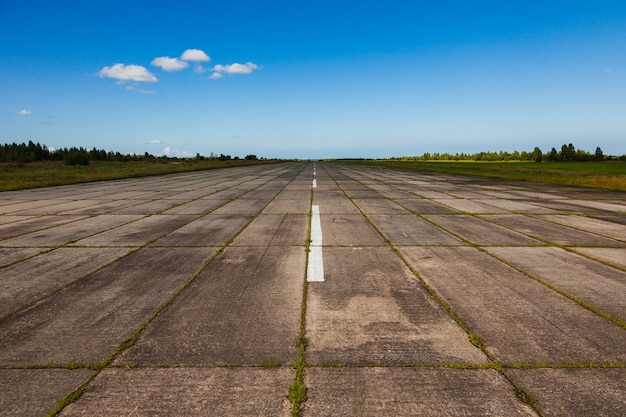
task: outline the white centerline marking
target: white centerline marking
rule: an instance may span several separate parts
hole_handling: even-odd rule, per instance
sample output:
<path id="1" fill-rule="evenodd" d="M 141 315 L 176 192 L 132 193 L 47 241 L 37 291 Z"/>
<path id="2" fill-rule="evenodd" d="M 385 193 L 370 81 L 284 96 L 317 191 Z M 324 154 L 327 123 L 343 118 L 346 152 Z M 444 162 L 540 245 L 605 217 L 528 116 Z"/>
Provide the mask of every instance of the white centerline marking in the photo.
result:
<path id="1" fill-rule="evenodd" d="M 312 188 L 317 188 L 317 183 L 316 179 L 313 179 L 312 182 Z"/>
<path id="2" fill-rule="evenodd" d="M 318 205 L 313 205 L 312 208 L 311 231 L 311 240 L 307 271 L 307 282 L 324 282 L 323 256 L 322 253 L 322 234 L 320 212 Z"/>

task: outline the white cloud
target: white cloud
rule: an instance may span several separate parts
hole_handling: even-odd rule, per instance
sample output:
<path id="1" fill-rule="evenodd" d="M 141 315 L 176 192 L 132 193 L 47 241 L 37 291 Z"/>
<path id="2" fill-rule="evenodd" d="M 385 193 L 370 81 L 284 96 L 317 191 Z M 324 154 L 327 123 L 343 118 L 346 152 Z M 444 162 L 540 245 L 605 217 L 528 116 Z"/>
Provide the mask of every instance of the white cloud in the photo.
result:
<path id="1" fill-rule="evenodd" d="M 163 154 L 167 156 L 168 155 L 171 153 L 171 147 L 168 146 L 164 148 L 163 153 Z"/>
<path id="2" fill-rule="evenodd" d="M 208 77 L 211 79 L 217 79 L 222 78 L 222 74 L 218 72 L 214 72 Z"/>
<path id="3" fill-rule="evenodd" d="M 152 60 L 151 65 L 159 67 L 165 71 L 172 72 L 181 70 L 187 67 L 188 63 L 184 61 L 177 58 L 172 58 L 165 56 L 161 57 L 158 57 Z"/>
<path id="4" fill-rule="evenodd" d="M 29 115 L 33 114 L 31 113 L 33 112 L 25 109 L 21 109 L 23 110 L 18 111 L 17 114 L 20 115 L 24 116 Z"/>
<path id="5" fill-rule="evenodd" d="M 194 67 L 194 72 L 199 73 L 204 73 L 206 70 L 203 66 L 199 64 L 195 64 Z"/>
<path id="6" fill-rule="evenodd" d="M 126 86 L 126 89 L 130 91 L 134 91 L 141 94 L 154 94 L 157 93 L 153 90 L 147 90 L 139 88 L 137 88 L 133 86 Z"/>
<path id="7" fill-rule="evenodd" d="M 146 143 L 150 144 L 161 144 L 162 142 L 163 141 L 156 139 L 158 140 L 151 140 Z"/>
<path id="8" fill-rule="evenodd" d="M 101 69 L 97 74 L 102 78 L 107 77 L 119 80 L 120 83 L 126 81 L 131 81 L 151 83 L 157 81 L 157 78 L 144 67 L 139 65 L 126 65 L 118 63 L 110 67 L 106 66 Z"/>
<path id="9" fill-rule="evenodd" d="M 257 65 L 251 62 L 247 62 L 246 64 L 234 63 L 230 65 L 216 65 L 213 70 L 220 73 L 237 74 L 249 74 L 254 70 L 259 69 Z"/>
<path id="10" fill-rule="evenodd" d="M 181 56 L 181 59 L 185 61 L 198 62 L 208 62 L 212 59 L 203 51 L 198 49 L 186 49 Z"/>

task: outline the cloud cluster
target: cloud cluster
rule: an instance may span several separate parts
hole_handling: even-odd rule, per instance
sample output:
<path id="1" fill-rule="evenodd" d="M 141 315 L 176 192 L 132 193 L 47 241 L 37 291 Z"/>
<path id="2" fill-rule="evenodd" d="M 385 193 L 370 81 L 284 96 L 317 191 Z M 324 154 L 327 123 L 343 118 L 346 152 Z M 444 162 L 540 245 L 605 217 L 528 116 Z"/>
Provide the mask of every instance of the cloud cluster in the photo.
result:
<path id="1" fill-rule="evenodd" d="M 221 78 L 223 73 L 230 74 L 249 74 L 255 70 L 259 67 L 257 65 L 251 62 L 248 62 L 244 64 L 236 63 L 228 65 L 215 65 L 213 68 L 213 72 L 209 78 L 216 79 Z"/>
<path id="2" fill-rule="evenodd" d="M 158 67 L 165 71 L 169 72 L 173 72 L 178 71 L 184 69 L 188 66 L 188 63 L 178 58 L 172 58 L 164 56 L 162 57 L 158 57 L 152 60 L 151 65 Z"/>
<path id="3" fill-rule="evenodd" d="M 157 78 L 144 67 L 139 65 L 126 65 L 118 63 L 110 67 L 106 66 L 101 69 L 98 74 L 101 78 L 105 77 L 117 79 L 120 84 L 126 81 L 131 81 L 151 83 L 156 82 Z"/>
<path id="4" fill-rule="evenodd" d="M 23 109 L 19 111 L 18 110 L 17 114 L 23 116 L 31 115 L 32 113 L 33 112 L 25 109 Z"/>
<path id="5" fill-rule="evenodd" d="M 180 57 L 173 58 L 166 56 L 158 57 L 152 60 L 151 65 L 158 67 L 167 72 L 173 72 L 182 70 L 188 67 L 190 62 L 196 63 L 196 72 L 203 72 L 198 69 L 202 67 L 197 63 L 204 62 L 209 62 L 210 58 L 204 51 L 197 49 L 187 49 L 182 53 Z"/>
<path id="6" fill-rule="evenodd" d="M 175 72 L 183 70 L 189 67 L 190 63 L 194 63 L 194 72 L 199 74 L 204 73 L 207 69 L 202 65 L 211 61 L 211 57 L 203 51 L 199 49 L 187 49 L 178 57 L 163 56 L 154 58 L 151 62 L 151 65 L 157 67 L 166 72 Z M 116 79 L 119 85 L 126 82 L 145 83 L 153 83 L 158 81 L 155 75 L 143 66 L 139 65 L 117 63 L 112 66 L 105 66 L 98 72 L 98 76 Z M 255 63 L 247 62 L 245 64 L 235 63 L 227 65 L 218 64 L 209 69 L 212 74 L 207 78 L 216 79 L 222 78 L 224 74 L 235 75 L 243 75 L 251 73 L 259 68 Z M 153 94 L 155 91 L 138 88 L 131 86 L 127 86 L 126 89 L 143 94 Z"/>

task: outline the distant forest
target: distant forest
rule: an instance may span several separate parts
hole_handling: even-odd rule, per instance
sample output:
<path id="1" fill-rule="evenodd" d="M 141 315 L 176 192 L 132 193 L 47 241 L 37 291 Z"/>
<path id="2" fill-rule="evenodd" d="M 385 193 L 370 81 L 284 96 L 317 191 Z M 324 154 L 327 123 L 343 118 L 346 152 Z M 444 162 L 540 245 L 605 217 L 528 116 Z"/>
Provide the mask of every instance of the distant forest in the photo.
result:
<path id="1" fill-rule="evenodd" d="M 29 141 L 28 144 L 24 143 L 19 144 L 15 143 L 0 145 L 0 162 L 18 163 L 23 164 L 41 161 L 62 161 L 67 165 L 87 165 L 92 161 L 115 161 L 119 162 L 142 161 L 167 162 L 173 160 L 181 160 L 196 159 L 200 160 L 211 159 L 226 161 L 227 160 L 238 160 L 242 158 L 222 154 L 206 157 L 196 153 L 195 158 L 182 158 L 163 156 L 157 157 L 146 152 L 142 155 L 132 154 L 123 154 L 116 152 L 101 150 L 94 148 L 90 150 L 80 147 L 63 148 L 52 150 L 43 145 Z M 242 159 L 248 160 L 258 160 L 257 156 L 251 154 Z"/>
<path id="2" fill-rule="evenodd" d="M 457 161 L 461 160 L 474 161 L 522 161 L 545 162 L 597 161 L 617 160 L 626 161 L 626 154 L 618 156 L 605 155 L 600 147 L 596 147 L 594 154 L 580 149 L 576 149 L 572 143 L 562 145 L 559 152 L 553 147 L 549 152 L 543 153 L 539 147 L 535 147 L 533 151 L 529 152 L 525 151 L 517 151 L 509 152 L 505 151 L 493 152 L 481 152 L 472 154 L 460 153 L 453 154 L 447 153 L 425 153 L 421 156 L 408 156 L 389 158 L 392 160 L 422 160 L 426 161 L 431 160 L 444 160 L 448 161 L 453 160 Z"/>
<path id="3" fill-rule="evenodd" d="M 116 152 L 102 150 L 71 147 L 51 150 L 44 145 L 30 141 L 22 144 L 13 143 L 0 145 L 0 162 L 24 164 L 41 161 L 62 161 L 67 165 L 87 165 L 92 161 L 116 161 L 121 162 L 142 161 L 165 162 L 175 160 L 186 160 L 195 159 L 200 160 L 209 159 L 226 161 L 243 159 L 250 160 L 258 160 L 257 156 L 251 154 L 241 158 L 223 154 L 217 155 L 212 154 L 207 157 L 197 154 L 192 158 L 183 158 L 151 155 L 147 152 L 143 154 L 123 154 Z M 619 156 L 605 155 L 599 146 L 593 153 L 576 148 L 571 143 L 562 145 L 560 151 L 553 147 L 549 152 L 544 153 L 536 146 L 533 151 L 517 151 L 481 152 L 472 154 L 460 153 L 453 154 L 447 153 L 425 153 L 420 156 L 414 156 L 392 157 L 391 160 L 420 160 L 427 161 L 431 160 L 478 161 L 523 161 L 546 162 L 595 161 L 604 161 L 613 160 L 626 161 L 626 154 Z"/>

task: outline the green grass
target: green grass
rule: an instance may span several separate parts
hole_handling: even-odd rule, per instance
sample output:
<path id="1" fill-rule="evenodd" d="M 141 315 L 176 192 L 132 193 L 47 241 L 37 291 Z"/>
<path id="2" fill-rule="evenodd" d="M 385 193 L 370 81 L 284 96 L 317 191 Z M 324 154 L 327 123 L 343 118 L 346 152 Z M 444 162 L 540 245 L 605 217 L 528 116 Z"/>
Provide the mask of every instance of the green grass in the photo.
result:
<path id="1" fill-rule="evenodd" d="M 261 368 L 262 367 L 267 368 L 279 367 L 282 365 L 280 361 L 274 360 L 265 360 L 260 363 Z"/>
<path id="2" fill-rule="evenodd" d="M 626 161 L 580 162 L 546 162 L 542 163 L 524 162 L 429 161 L 364 160 L 355 160 L 353 161 L 340 161 L 344 163 L 434 172 L 492 177 L 504 179 L 551 183 L 626 191 Z"/>
<path id="3" fill-rule="evenodd" d="M 56 161 L 49 161 L 24 164 L 0 164 L 0 191 L 4 191 L 88 182 L 167 174 L 172 173 L 214 169 L 229 167 L 270 163 L 275 163 L 275 160 L 230 160 L 226 161 L 214 160 L 188 160 L 184 161 L 172 161 L 167 163 L 145 162 L 93 162 L 87 166 L 68 166 Z"/>

